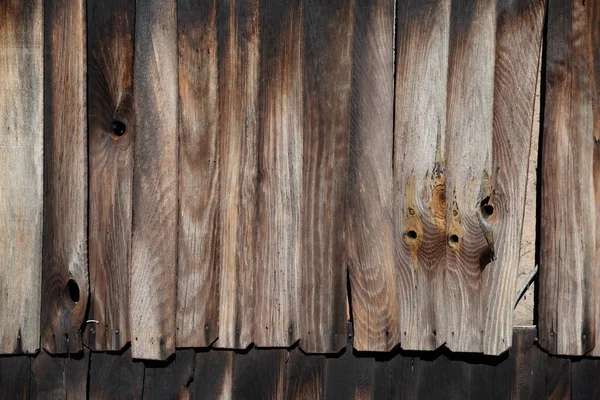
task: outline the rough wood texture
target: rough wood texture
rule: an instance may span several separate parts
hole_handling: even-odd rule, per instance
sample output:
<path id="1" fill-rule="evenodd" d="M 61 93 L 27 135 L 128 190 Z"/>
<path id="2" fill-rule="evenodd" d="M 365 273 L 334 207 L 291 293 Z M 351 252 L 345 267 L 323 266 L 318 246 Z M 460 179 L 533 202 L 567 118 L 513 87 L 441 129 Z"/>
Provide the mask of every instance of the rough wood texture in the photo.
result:
<path id="1" fill-rule="evenodd" d="M 232 383 L 233 387 L 231 399 L 258 399 L 273 400 L 282 398 L 285 391 L 285 363 L 287 359 L 288 351 L 280 349 L 273 349 L 271 350 L 252 350 L 246 354 L 236 354 L 234 358 Z"/>
<path id="2" fill-rule="evenodd" d="M 189 386 L 194 379 L 194 368 L 195 364 L 194 357 L 194 352 L 191 348 L 184 350 L 179 350 L 174 357 L 165 362 L 150 362 L 146 365 L 144 379 L 143 398 L 159 400 L 164 399 L 190 399 L 191 395 Z"/>
<path id="3" fill-rule="evenodd" d="M 85 350 L 76 356 L 64 357 L 52 356 L 42 350 L 31 362 L 30 399 L 45 399 L 52 400 L 56 399 L 77 400 L 86 398 L 89 357 L 89 351 Z"/>
<path id="4" fill-rule="evenodd" d="M 180 165 L 179 188 L 180 207 L 177 296 L 177 347 L 196 347 L 209 346 L 217 337 L 219 330 L 218 314 L 219 310 L 220 237 L 219 198 L 218 104 L 217 4 L 215 0 L 178 0 L 179 85 L 179 161 Z"/>
<path id="5" fill-rule="evenodd" d="M 195 353 L 195 363 L 193 381 L 189 386 L 192 398 L 231 399 L 232 388 L 233 360 L 235 354 L 231 351 L 203 351 Z"/>
<path id="6" fill-rule="evenodd" d="M 258 1 L 224 0 L 219 5 L 218 21 L 219 49 L 219 146 L 221 221 L 221 266 L 219 308 L 219 335 L 215 347 L 236 348 L 247 348 L 253 340 L 255 311 L 254 302 L 256 279 L 256 244 L 258 240 L 256 227 L 258 192 L 258 146 L 259 52 L 260 38 Z"/>
<path id="7" fill-rule="evenodd" d="M 82 351 L 81 335 L 88 302 L 87 222 L 88 190 L 86 83 L 85 1 L 46 0 L 44 4 L 45 69 L 44 78 L 44 200 L 41 328 L 41 346 L 51 353 L 70 353 Z"/>
<path id="8" fill-rule="evenodd" d="M 282 2 L 278 0 L 268 0 L 261 3 L 260 14 L 261 23 L 260 38 L 260 68 L 261 72 L 259 110 L 258 178 L 259 186 L 258 195 L 256 281 L 255 289 L 256 305 L 254 310 L 255 326 L 253 337 L 256 346 L 288 347 L 299 339 L 299 284 L 301 268 L 301 220 L 303 140 L 302 67 L 302 19 L 300 0 Z"/>
<path id="9" fill-rule="evenodd" d="M 176 0 L 163 1 L 157 0 L 145 1 L 139 0 L 136 7 L 134 81 L 136 128 L 133 198 L 133 222 L 130 305 L 132 352 L 133 358 L 156 359 L 165 359 L 174 352 L 175 336 L 177 236 L 178 139 L 177 130 L 177 97 L 178 93 L 177 60 Z"/>
<path id="10" fill-rule="evenodd" d="M 347 187 L 352 49 L 353 6 L 345 1 L 304 0 L 303 5 L 303 114 L 304 118 L 301 213 L 302 234 L 301 239 L 300 308 L 300 346 L 306 353 L 325 353 L 338 352 L 346 344 L 346 287 L 347 283 L 345 229 Z"/>
<path id="11" fill-rule="evenodd" d="M 107 1 L 91 0 L 87 2 L 88 47 L 89 169 L 89 261 L 90 293 L 88 319 L 99 322 L 86 324 L 83 342 L 93 350 L 119 350 L 130 340 L 129 317 L 129 266 L 132 214 L 132 186 L 134 127 L 133 81 L 135 0 L 113 0 Z"/>
<path id="12" fill-rule="evenodd" d="M 8 357 L 0 357 L 0 399 L 12 400 L 17 399 L 25 400 L 30 398 L 31 357 L 23 356 Z"/>
<path id="13" fill-rule="evenodd" d="M 143 362 L 139 361 L 134 362 L 131 357 L 131 348 L 121 353 L 91 353 L 91 358 L 89 366 L 89 389 L 87 398 L 100 400 L 105 399 L 124 399 L 122 400 L 141 398 L 143 392 L 144 366 Z"/>
<path id="14" fill-rule="evenodd" d="M 393 57 L 394 19 L 394 2 L 390 0 L 376 1 L 361 0 L 356 3 L 353 54 L 351 117 L 350 130 L 347 245 L 348 249 L 348 271 L 354 327 L 354 347 L 359 350 L 391 350 L 399 341 L 398 321 L 400 305 L 396 284 L 392 195 L 393 178 L 392 174 L 394 103 L 394 61 Z"/>
<path id="15" fill-rule="evenodd" d="M 598 321 L 598 238 L 600 215 L 597 210 L 600 193 L 600 143 L 600 112 L 598 108 L 600 92 L 599 27 L 600 3 L 595 1 L 550 0 L 548 6 L 548 34 L 546 53 L 546 83 L 544 125 L 542 152 L 540 267 L 539 328 L 540 345 L 553 354 L 582 355 L 597 347 Z M 600 355 L 600 349 L 593 354 Z"/>
<path id="16" fill-rule="evenodd" d="M 0 123 L 0 235 L 0 338 L 0 354 L 13 353 L 33 353 L 39 348 L 40 324 L 40 296 L 42 263 L 43 153 L 43 1 L 6 0 L 0 3 L 0 14 L 3 20 L 0 24 Z"/>

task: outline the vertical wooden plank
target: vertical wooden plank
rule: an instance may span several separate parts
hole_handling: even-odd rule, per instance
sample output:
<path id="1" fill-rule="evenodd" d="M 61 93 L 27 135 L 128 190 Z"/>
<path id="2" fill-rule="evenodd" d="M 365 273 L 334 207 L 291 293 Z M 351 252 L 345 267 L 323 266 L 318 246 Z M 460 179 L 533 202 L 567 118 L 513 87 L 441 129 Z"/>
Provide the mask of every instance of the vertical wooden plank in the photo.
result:
<path id="1" fill-rule="evenodd" d="M 600 376 L 600 359 L 584 358 L 576 361 L 574 359 L 571 365 L 571 374 L 572 378 L 571 389 L 571 398 L 574 400 L 595 399 L 600 398 L 600 386 L 598 383 L 598 376 Z"/>
<path id="2" fill-rule="evenodd" d="M 240 353 L 236 353 L 234 357 L 233 376 L 233 394 L 231 398 L 236 399 L 256 399 L 273 400 L 283 398 L 285 391 L 285 363 L 288 353 L 286 350 L 276 349 L 254 349 L 249 352 L 244 354 Z"/>
<path id="3" fill-rule="evenodd" d="M 44 188 L 43 257 L 42 276 L 41 339 L 43 348 L 52 353 L 81 352 L 81 330 L 87 308 L 89 291 L 87 253 L 87 223 L 88 185 L 86 91 L 86 66 L 85 1 L 45 0 L 44 22 L 45 52 L 44 97 L 44 163 L 45 171 Z"/>
<path id="4" fill-rule="evenodd" d="M 598 303 L 597 216 L 597 203 L 600 193 L 596 192 L 600 165 L 597 161 L 600 148 L 600 113 L 598 109 L 599 87 L 597 75 L 600 66 L 598 44 L 598 15 L 600 8 L 598 1 L 551 0 L 548 4 L 548 27 L 546 57 L 546 85 L 542 163 L 540 263 L 539 332 L 540 345 L 553 354 L 582 355 L 597 347 L 598 324 L 597 315 Z M 594 354 L 600 354 L 600 350 L 594 350 Z"/>
<path id="5" fill-rule="evenodd" d="M 144 365 L 142 361 L 133 362 L 131 355 L 131 348 L 129 348 L 121 353 L 91 353 L 89 377 L 89 399 L 124 399 L 142 399 L 144 373 Z"/>
<path id="6" fill-rule="evenodd" d="M 399 313 L 402 348 L 417 350 L 434 350 L 446 341 L 446 326 L 440 319 L 447 303 L 439 300 L 443 297 L 443 275 L 445 266 L 446 240 L 445 138 L 446 134 L 446 102 L 449 35 L 450 0 L 400 0 L 398 6 L 396 61 L 395 124 L 394 141 L 394 216 L 398 274 Z"/>
<path id="7" fill-rule="evenodd" d="M 165 362 L 161 361 L 151 361 L 146 364 L 144 379 L 143 396 L 144 399 L 187 399 L 191 398 L 190 385 L 194 379 L 195 357 L 193 349 L 178 350 L 174 357 Z"/>
<path id="8" fill-rule="evenodd" d="M 300 338 L 298 297 L 301 262 L 301 221 L 303 137 L 302 70 L 302 20 L 300 0 L 285 2 L 277 0 L 267 0 L 261 3 L 260 16 L 261 21 L 260 42 L 261 53 L 260 68 L 262 78 L 260 82 L 259 140 L 258 149 L 259 164 L 258 175 L 259 188 L 258 195 L 256 282 L 255 289 L 256 297 L 254 342 L 257 346 L 288 347 Z"/>
<path id="9" fill-rule="evenodd" d="M 384 351 L 392 349 L 400 340 L 399 325 L 399 309 L 395 261 L 392 192 L 393 139 L 394 67 L 393 51 L 394 39 L 394 0 L 376 1 L 358 0 L 355 7 L 349 161 L 347 246 L 348 250 L 348 274 L 351 287 L 351 306 L 354 325 L 354 346 L 359 350 L 375 350 Z"/>
<path id="10" fill-rule="evenodd" d="M 316 400 L 324 398 L 325 374 L 326 357 L 322 355 L 307 355 L 298 348 L 296 348 L 289 353 L 289 357 L 286 362 L 286 385 L 285 399 L 305 400 Z"/>
<path id="11" fill-rule="evenodd" d="M 345 228 L 347 188 L 352 52 L 354 9 L 352 2 L 336 1 L 306 0 L 303 4 L 303 129 L 302 192 L 301 223 L 302 227 L 300 289 L 300 346 L 305 352 L 314 353 L 338 352 L 346 344 L 346 286 L 347 282 Z"/>
<path id="12" fill-rule="evenodd" d="M 545 399 L 563 399 L 570 398 L 572 385 L 571 378 L 571 360 L 566 357 L 546 356 L 544 362 L 545 382 L 546 389 L 545 394 Z"/>
<path id="13" fill-rule="evenodd" d="M 177 219 L 178 144 L 177 127 L 177 96 L 178 90 L 177 61 L 176 0 L 161 1 L 157 0 L 145 1 L 139 0 L 136 7 L 134 81 L 136 128 L 133 197 L 133 223 L 130 300 L 132 351 L 133 358 L 156 359 L 166 359 L 174 352 L 175 320 L 176 301 Z"/>
<path id="14" fill-rule="evenodd" d="M 43 4 L 41 0 L 32 1 L 11 0 L 0 2 L 0 11 L 3 21 L 0 26 L 0 144 L 0 237 L 0 288 L 0 354 L 11 353 L 34 353 L 39 347 L 40 323 L 40 294 L 42 259 L 43 129 Z"/>
<path id="15" fill-rule="evenodd" d="M 30 398 L 31 357 L 27 356 L 11 356 L 7 357 L 0 357 L 0 399 L 12 400 L 13 399 L 20 399 L 24 400 Z"/>
<path id="16" fill-rule="evenodd" d="M 452 3 L 450 20 L 446 136 L 446 266 L 443 272 L 442 291 L 443 312 L 436 314 L 436 325 L 444 328 L 443 337 L 447 347 L 453 351 L 483 351 L 484 330 L 487 305 L 486 301 L 491 271 L 497 268 L 494 263 L 489 264 L 494 257 L 494 232 L 482 205 L 492 199 L 494 185 L 492 179 L 492 145 L 496 7 L 495 0 L 476 2 L 460 0 Z"/>
<path id="17" fill-rule="evenodd" d="M 218 69 L 216 0 L 178 0 L 179 85 L 179 160 L 180 166 L 179 189 L 180 206 L 179 213 L 179 239 L 177 287 L 177 346 L 194 347 L 208 346 L 215 341 L 219 330 L 218 326 L 220 245 L 219 195 L 218 108 Z"/>
<path id="18" fill-rule="evenodd" d="M 221 221 L 221 264 L 219 318 L 219 338 L 214 346 L 230 348 L 247 348 L 253 340 L 254 319 L 255 315 L 254 301 L 256 280 L 256 244 L 258 240 L 256 226 L 258 195 L 258 144 L 259 54 L 260 38 L 258 1 L 224 0 L 219 5 L 218 17 L 219 53 L 219 145 Z"/>
<path id="19" fill-rule="evenodd" d="M 86 398 L 89 360 L 90 351 L 86 350 L 75 356 L 64 357 L 62 356 L 52 356 L 42 350 L 32 361 L 31 372 L 30 397 L 32 400 L 45 399 L 51 400 L 58 399 L 77 400 Z"/>
<path id="20" fill-rule="evenodd" d="M 324 392 L 324 398 L 329 399 L 381 399 L 385 400 L 390 398 L 389 382 L 390 384 L 388 363 L 376 361 L 371 354 L 361 354 L 352 351 L 351 346 L 348 346 L 345 353 L 336 358 L 328 358 L 326 361 L 326 367 L 324 382 L 325 387 Z"/>
<path id="21" fill-rule="evenodd" d="M 212 350 L 210 351 L 200 351 L 195 353 L 195 365 L 193 382 L 189 385 L 192 398 L 231 399 L 233 387 L 232 377 L 233 373 L 233 351 L 218 351 Z"/>
<path id="22" fill-rule="evenodd" d="M 88 62 L 89 154 L 89 261 L 90 293 L 88 319 L 98 321 L 98 324 L 86 324 L 84 335 L 84 343 L 93 350 L 119 350 L 130 340 L 129 317 L 129 266 L 132 214 L 132 184 L 134 129 L 133 76 L 135 0 L 117 0 L 103 1 L 91 0 L 87 2 L 88 40 Z"/>
<path id="23" fill-rule="evenodd" d="M 541 351 L 537 345 L 536 340 L 537 332 L 535 328 L 515 328 L 513 338 L 513 346 L 510 350 L 510 356 L 513 361 L 514 367 L 514 376 L 511 389 L 511 398 L 528 399 L 541 399 L 545 398 L 545 373 L 544 368 L 547 355 Z"/>

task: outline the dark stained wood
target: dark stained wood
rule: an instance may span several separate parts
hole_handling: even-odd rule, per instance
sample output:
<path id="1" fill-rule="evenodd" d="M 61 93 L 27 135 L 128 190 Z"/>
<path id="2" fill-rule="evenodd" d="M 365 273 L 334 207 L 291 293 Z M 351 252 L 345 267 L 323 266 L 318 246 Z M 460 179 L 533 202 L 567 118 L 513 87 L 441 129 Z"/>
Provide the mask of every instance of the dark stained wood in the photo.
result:
<path id="1" fill-rule="evenodd" d="M 13 353 L 33 353 L 39 348 L 40 324 L 40 295 L 42 260 L 43 161 L 43 1 L 8 0 L 0 2 L 0 14 L 2 18 L 0 25 L 0 145 L 0 254 L 0 346 L 0 354 Z"/>
<path id="2" fill-rule="evenodd" d="M 260 4 L 260 47 L 261 51 L 260 66 L 261 77 L 260 81 L 258 155 L 259 159 L 258 180 L 257 250 L 254 318 L 255 319 L 253 339 L 257 346 L 281 347 L 290 346 L 300 338 L 299 323 L 299 283 L 302 266 L 301 253 L 301 222 L 303 139 L 302 68 L 302 25 L 300 0 L 285 1 L 267 0 Z"/>
<path id="3" fill-rule="evenodd" d="M 596 399 L 600 398 L 600 385 L 598 385 L 598 378 L 600 375 L 600 360 L 596 359 L 584 358 L 576 361 L 574 359 L 571 364 L 571 397 L 573 400 Z"/>
<path id="4" fill-rule="evenodd" d="M 403 348 L 415 350 L 434 350 L 446 341 L 446 327 L 441 318 L 445 313 L 446 302 L 440 300 L 443 296 L 443 276 L 445 265 L 446 240 L 445 145 L 449 26 L 451 1 L 445 0 L 401 0 L 398 4 L 396 67 L 394 152 L 393 162 L 395 247 L 397 251 L 397 265 L 398 277 L 396 281 L 400 307 L 396 309 L 399 326 L 392 329 L 397 337 L 391 346 L 400 341 Z"/>
<path id="5" fill-rule="evenodd" d="M 388 364 L 376 361 L 371 354 L 361 354 L 353 351 L 350 345 L 346 348 L 346 352 L 339 357 L 328 358 L 326 363 L 324 399 L 389 399 L 390 395 L 389 386 L 390 380 Z"/>
<path id="6" fill-rule="evenodd" d="M 155 359 L 167 359 L 174 351 L 175 345 L 177 240 L 178 172 L 177 98 L 178 91 L 177 60 L 177 25 L 175 0 L 162 1 L 158 0 L 140 1 L 136 5 L 134 81 L 136 128 L 133 197 L 133 224 L 130 299 L 132 354 L 134 358 Z"/>
<path id="7" fill-rule="evenodd" d="M 219 180 L 218 124 L 219 120 L 217 28 L 217 0 L 178 0 L 179 91 L 179 161 L 180 165 L 179 186 L 179 243 L 177 275 L 177 326 L 176 345 L 183 347 L 197 347 L 208 346 L 217 339 L 218 331 L 220 255 Z"/>
<path id="8" fill-rule="evenodd" d="M 129 348 L 121 353 L 116 353 L 92 352 L 89 368 L 89 399 L 141 399 L 143 391 L 144 369 L 144 365 L 142 361 L 133 361 L 131 357 L 131 348 Z"/>
<path id="9" fill-rule="evenodd" d="M 44 201 L 41 330 L 41 346 L 51 353 L 72 353 L 82 351 L 81 333 L 88 303 L 89 286 L 88 281 L 87 239 L 88 177 L 87 144 L 85 26 L 85 1 L 44 0 L 44 34 L 45 56 L 44 89 Z"/>
<path id="10" fill-rule="evenodd" d="M 348 207 L 347 222 L 348 271 L 354 328 L 354 347 L 359 350 L 391 350 L 399 341 L 399 297 L 396 284 L 392 198 L 393 178 L 393 147 L 394 61 L 393 57 L 394 23 L 394 0 L 376 1 L 358 0 L 355 7 L 349 158 Z"/>
<path id="11" fill-rule="evenodd" d="M 238 353 L 234 354 L 233 367 L 233 389 L 231 398 L 236 399 L 245 400 L 262 399 L 266 400 L 273 399 L 282 399 L 285 392 L 285 363 L 289 354 L 288 351 L 279 349 L 253 349 L 246 354 Z"/>
<path id="12" fill-rule="evenodd" d="M 550 0 L 548 4 L 548 26 L 545 75 L 546 79 L 544 130 L 542 137 L 542 175 L 540 224 L 541 228 L 540 247 L 539 334 L 540 346 L 555 354 L 582 355 L 597 347 L 596 337 L 600 334 L 598 328 L 598 245 L 597 206 L 600 193 L 594 190 L 600 187 L 598 155 L 600 136 L 600 113 L 598 109 L 600 56 L 598 45 L 598 21 L 600 9 L 599 1 Z M 594 354 L 600 355 L 600 350 L 594 350 Z"/>
<path id="13" fill-rule="evenodd" d="M 325 374 L 326 357 L 322 355 L 306 355 L 297 347 L 289 353 L 289 356 L 286 362 L 286 374 L 285 397 L 287 399 L 304 400 L 314 400 L 324 398 Z"/>
<path id="14" fill-rule="evenodd" d="M 545 398 L 545 379 L 544 362 L 547 357 L 540 349 L 537 345 L 537 330 L 533 328 L 515 328 L 513 338 L 513 346 L 509 351 L 513 366 L 513 373 L 511 397 L 523 399 L 541 399 Z"/>
<path id="15" fill-rule="evenodd" d="M 90 293 L 88 319 L 99 322 L 86 324 L 83 342 L 93 350 L 121 350 L 130 339 L 129 318 L 129 261 L 131 245 L 133 149 L 135 120 L 133 98 L 133 77 L 135 0 L 91 0 L 87 2 L 88 39 L 87 44 L 88 60 L 89 164 L 89 263 Z"/>
<path id="16" fill-rule="evenodd" d="M 300 346 L 303 351 L 311 353 L 326 353 L 337 352 L 346 345 L 346 286 L 347 282 L 345 230 L 347 187 L 352 55 L 352 41 L 354 14 L 352 2 L 338 1 L 304 0 L 303 5 L 303 119 L 301 237 L 300 309 Z"/>
<path id="17" fill-rule="evenodd" d="M 194 381 L 195 354 L 192 349 L 178 350 L 175 356 L 166 361 L 151 361 L 146 364 L 144 379 L 143 399 L 187 399 L 191 398 L 190 384 Z"/>
<path id="18" fill-rule="evenodd" d="M 545 399 L 562 399 L 569 398 L 572 385 L 571 380 L 571 360 L 565 357 L 547 356 L 544 365 L 546 390 L 545 395 Z"/>
<path id="19" fill-rule="evenodd" d="M 86 397 L 89 357 L 90 352 L 86 349 L 85 351 L 78 354 L 67 357 L 61 356 L 52 356 L 42 350 L 31 362 L 30 399 L 35 400 L 40 399 L 59 399 L 78 400 Z"/>
<path id="20" fill-rule="evenodd" d="M 0 400 L 13 400 L 20 399 L 24 400 L 30 398 L 30 388 L 31 360 L 32 358 L 24 356 L 10 356 L 8 357 L 0 357 Z"/>
<path id="21" fill-rule="evenodd" d="M 215 347 L 236 348 L 247 348 L 253 340 L 255 309 L 254 304 L 256 280 L 256 245 L 258 240 L 256 226 L 258 195 L 258 150 L 259 52 L 260 38 L 258 1 L 224 0 L 219 3 L 218 17 L 219 63 L 219 139 L 220 191 L 221 263 L 219 317 L 219 335 Z"/>
<path id="22" fill-rule="evenodd" d="M 193 398 L 224 398 L 222 399 L 231 398 L 233 387 L 232 381 L 233 375 L 233 361 L 234 355 L 233 351 L 210 350 L 212 351 L 200 351 L 195 353 L 195 360 L 194 379 L 189 386 Z"/>

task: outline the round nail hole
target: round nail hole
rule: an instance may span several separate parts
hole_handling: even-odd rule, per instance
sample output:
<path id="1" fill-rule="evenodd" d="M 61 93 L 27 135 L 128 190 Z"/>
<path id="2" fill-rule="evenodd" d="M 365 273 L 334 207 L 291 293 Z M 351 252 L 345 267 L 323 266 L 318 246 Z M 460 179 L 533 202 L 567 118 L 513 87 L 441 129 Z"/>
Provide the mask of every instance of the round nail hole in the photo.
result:
<path id="1" fill-rule="evenodd" d="M 120 137 L 124 135 L 126 130 L 126 126 L 123 122 L 118 120 L 114 120 L 111 124 L 111 128 L 110 129 L 112 134 L 117 137 Z"/>
<path id="2" fill-rule="evenodd" d="M 494 210 L 494 208 L 492 205 L 488 204 L 481 206 L 481 211 L 483 216 L 487 218 L 488 217 L 489 217 L 493 214 Z"/>
<path id="3" fill-rule="evenodd" d="M 451 235 L 449 239 L 451 243 L 458 243 L 459 241 L 459 237 L 456 235 Z"/>
<path id="4" fill-rule="evenodd" d="M 410 230 L 407 232 L 407 236 L 412 239 L 417 239 L 418 236 L 416 231 L 412 230 Z"/>
<path id="5" fill-rule="evenodd" d="M 76 303 L 79 301 L 80 296 L 80 292 L 78 284 L 72 279 L 70 279 L 67 283 L 66 287 L 67 291 L 68 294 L 72 301 Z"/>

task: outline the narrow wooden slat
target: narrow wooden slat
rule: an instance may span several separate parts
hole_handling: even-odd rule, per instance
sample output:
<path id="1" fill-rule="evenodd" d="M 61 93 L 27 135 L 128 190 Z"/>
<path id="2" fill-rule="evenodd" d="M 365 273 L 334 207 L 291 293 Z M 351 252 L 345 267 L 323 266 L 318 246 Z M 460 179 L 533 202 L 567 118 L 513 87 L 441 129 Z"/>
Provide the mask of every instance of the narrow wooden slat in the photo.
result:
<path id="1" fill-rule="evenodd" d="M 286 350 L 278 349 L 254 349 L 247 353 L 243 354 L 241 353 L 235 354 L 233 368 L 233 384 L 232 399 L 256 399 L 273 400 L 283 398 L 286 383 L 285 378 L 285 363 L 288 353 Z"/>
<path id="2" fill-rule="evenodd" d="M 147 362 L 144 375 L 143 398 L 152 400 L 169 399 L 187 399 L 191 398 L 190 385 L 194 379 L 195 355 L 193 349 L 187 349 L 183 350 L 179 350 L 174 357 L 166 362 L 160 361 L 161 362 L 153 361 Z"/>
<path id="3" fill-rule="evenodd" d="M 0 337 L 0 354 L 11 353 L 33 353 L 39 348 L 40 322 L 40 297 L 42 258 L 43 155 L 43 1 L 8 0 L 0 3 L 0 14 L 2 18 L 0 25 L 0 145 L 0 254 Z"/>
<path id="4" fill-rule="evenodd" d="M 39 400 L 46 399 L 50 400 L 59 399 L 76 400 L 86 398 L 89 358 L 90 351 L 86 350 L 75 356 L 67 357 L 59 356 L 51 356 L 43 350 L 31 361 L 30 399 L 35 400 Z"/>
<path id="5" fill-rule="evenodd" d="M 155 359 L 165 359 L 174 352 L 175 336 L 177 234 L 178 139 L 177 134 L 177 25 L 175 0 L 162 1 L 158 0 L 140 1 L 136 5 L 134 81 L 136 128 L 133 197 L 133 224 L 130 299 L 132 354 L 134 358 Z"/>
<path id="6" fill-rule="evenodd" d="M 446 326 L 440 319 L 447 303 L 439 300 L 443 297 L 443 276 L 445 267 L 446 239 L 445 147 L 447 74 L 450 8 L 449 0 L 401 0 L 398 4 L 396 67 L 394 154 L 394 208 L 395 244 L 398 254 L 398 290 L 400 309 L 396 311 L 399 315 L 402 347 L 406 349 L 433 350 L 446 341 Z"/>
<path id="7" fill-rule="evenodd" d="M 535 328 L 514 328 L 513 345 L 509 352 L 514 365 L 514 376 L 511 387 L 511 398 L 528 399 L 543 399 L 545 394 L 545 380 L 544 361 L 548 356 L 541 351 L 536 342 L 537 332 Z"/>
<path id="8" fill-rule="evenodd" d="M 98 324 L 87 324 L 84 333 L 84 343 L 93 350 L 119 350 L 130 340 L 129 317 L 129 265 L 132 213 L 132 180 L 134 131 L 133 76 L 135 0 L 112 0 L 108 2 L 92 0 L 87 3 L 88 39 L 88 59 L 89 159 L 89 261 L 90 293 L 88 319 L 98 321 Z"/>
<path id="9" fill-rule="evenodd" d="M 595 191 L 599 181 L 600 165 L 597 160 L 600 149 L 600 113 L 598 109 L 599 86 L 597 82 L 600 65 L 598 45 L 598 15 L 600 7 L 598 1 L 551 0 L 548 4 L 548 27 L 546 57 L 546 91 L 545 95 L 544 132 L 542 136 L 542 163 L 540 263 L 539 330 L 540 345 L 553 354 L 582 355 L 597 347 L 598 323 L 598 277 L 597 240 L 597 203 L 600 193 Z M 600 350 L 593 350 L 597 356 Z"/>
<path id="10" fill-rule="evenodd" d="M 399 341 L 399 297 L 396 284 L 392 198 L 393 118 L 394 62 L 393 56 L 394 24 L 394 2 L 390 0 L 376 1 L 360 0 L 356 2 L 353 53 L 352 92 L 350 129 L 347 244 L 348 248 L 348 272 L 351 289 L 351 307 L 354 324 L 354 346 L 359 350 L 391 350 Z"/>
<path id="11" fill-rule="evenodd" d="M 303 111 L 302 190 L 301 223 L 302 227 L 300 288 L 300 346 L 305 352 L 314 353 L 337 352 L 346 345 L 346 286 L 347 280 L 345 230 L 347 187 L 352 51 L 352 41 L 354 13 L 352 3 L 337 1 L 305 0 L 303 4 Z"/>
<path id="12" fill-rule="evenodd" d="M 218 333 L 220 242 L 219 198 L 218 103 L 217 5 L 216 0 L 178 0 L 179 85 L 179 160 L 180 166 L 179 187 L 180 209 L 177 291 L 177 346 L 194 347 L 209 346 L 216 338 Z"/>
<path id="13" fill-rule="evenodd" d="M 277 0 L 261 1 L 260 18 L 261 23 L 260 44 L 261 53 L 260 66 L 261 71 L 259 109 L 258 179 L 259 185 L 258 195 L 256 281 L 255 287 L 256 305 L 254 312 L 254 341 L 257 346 L 282 347 L 290 346 L 299 339 L 299 284 L 301 264 L 301 220 L 303 140 L 302 67 L 302 30 L 301 5 L 299 0 L 284 2 Z"/>
<path id="14" fill-rule="evenodd" d="M 233 351 L 228 351 L 213 350 L 209 351 L 200 351 L 195 354 L 195 360 L 194 379 L 189 386 L 193 398 L 228 399 L 232 398 L 233 382 L 232 383 L 233 373 Z"/>
<path id="15" fill-rule="evenodd" d="M 218 19 L 219 51 L 219 140 L 221 237 L 221 264 L 219 318 L 219 338 L 214 346 L 229 348 L 247 348 L 253 340 L 254 302 L 256 279 L 256 244 L 258 240 L 256 227 L 258 192 L 258 138 L 259 52 L 260 38 L 258 1 L 224 0 L 219 5 Z"/>
<path id="16" fill-rule="evenodd" d="M 291 399 L 298 400 L 315 400 L 324 398 L 326 357 L 322 355 L 307 355 L 297 348 L 289 352 L 289 357 L 286 362 L 286 385 L 285 398 L 291 400 Z"/>
<path id="17" fill-rule="evenodd" d="M 20 399 L 25 400 L 30 398 L 30 387 L 31 361 L 32 357 L 26 356 L 11 356 L 9 357 L 0 357 L 0 399 L 5 400 Z"/>
<path id="18" fill-rule="evenodd" d="M 144 373 L 144 366 L 143 362 L 139 361 L 134 362 L 131 357 L 131 347 L 121 353 L 91 353 L 89 376 L 89 384 L 88 399 L 104 399 L 127 399 L 136 400 L 142 398 Z"/>
<path id="19" fill-rule="evenodd" d="M 41 346 L 51 353 L 81 352 L 81 330 L 87 308 L 89 288 L 88 279 L 87 244 L 88 171 L 87 154 L 86 75 L 85 1 L 46 0 L 44 4 L 45 69 L 44 76 L 44 205 L 41 328 Z"/>

